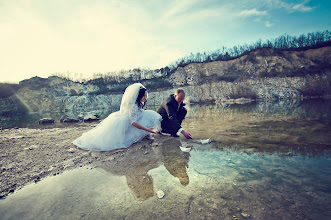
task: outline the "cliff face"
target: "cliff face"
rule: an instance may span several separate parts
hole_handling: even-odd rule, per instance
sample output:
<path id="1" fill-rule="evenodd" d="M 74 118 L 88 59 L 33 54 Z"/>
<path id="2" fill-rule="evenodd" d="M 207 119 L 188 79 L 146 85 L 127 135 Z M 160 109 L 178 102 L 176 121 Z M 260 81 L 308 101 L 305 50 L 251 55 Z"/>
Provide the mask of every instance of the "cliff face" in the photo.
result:
<path id="1" fill-rule="evenodd" d="M 107 94 L 94 95 L 99 92 L 99 87 L 95 85 L 78 83 L 57 77 L 50 77 L 46 79 L 34 77 L 32 79 L 26 80 L 20 82 L 20 88 L 15 95 L 20 102 L 31 112 L 61 111 L 75 111 L 107 108 L 110 106 L 117 105 L 120 101 L 122 95 L 113 95 Z"/>
<path id="2" fill-rule="evenodd" d="M 180 67 L 172 74 L 164 79 L 173 85 L 171 89 L 149 87 L 149 105 L 159 105 L 163 99 L 174 92 L 174 88 L 183 87 L 186 91 L 186 102 L 196 103 L 221 101 L 239 98 L 260 99 L 264 100 L 277 99 L 298 99 L 304 96 L 329 96 L 331 92 L 330 86 L 331 80 L 331 46 L 317 49 L 304 51 L 286 51 L 278 52 L 271 49 L 264 49 L 255 51 L 236 59 L 228 61 L 219 61 L 207 63 L 193 63 L 184 67 Z M 6 99 L 0 99 L 0 114 L 12 111 L 46 112 L 51 111 L 73 111 L 78 112 L 99 109 L 118 108 L 121 102 L 122 92 L 114 93 L 103 93 L 102 87 L 94 84 L 81 84 L 57 77 L 50 77 L 46 79 L 35 77 L 20 82 L 19 88 L 16 94 Z M 118 86 L 125 88 L 124 83 L 110 86 Z"/>
<path id="3" fill-rule="evenodd" d="M 255 51 L 236 59 L 228 61 L 218 61 L 207 63 L 193 63 L 183 67 L 179 67 L 168 79 L 174 87 L 184 87 L 188 91 L 190 102 L 211 102 L 213 101 L 233 99 L 242 97 L 267 100 L 280 99 L 289 99 L 315 96 L 313 97 L 329 96 L 331 92 L 330 84 L 331 82 L 331 47 L 318 48 L 304 51 L 278 51 L 266 48 Z"/>
<path id="4" fill-rule="evenodd" d="M 279 76 L 282 77 L 287 77 L 304 76 L 308 74 L 312 74 L 329 73 L 331 69 L 331 47 L 325 47 L 317 49 L 313 49 L 305 51 L 276 51 L 273 49 L 268 49 L 266 48 L 255 51 L 236 59 L 228 61 L 218 61 L 207 63 L 193 63 L 183 67 L 179 67 L 169 78 L 173 85 L 177 86 L 194 85 L 198 85 L 203 83 L 206 81 L 221 81 L 219 80 L 232 81 L 239 79 L 273 77 Z"/>

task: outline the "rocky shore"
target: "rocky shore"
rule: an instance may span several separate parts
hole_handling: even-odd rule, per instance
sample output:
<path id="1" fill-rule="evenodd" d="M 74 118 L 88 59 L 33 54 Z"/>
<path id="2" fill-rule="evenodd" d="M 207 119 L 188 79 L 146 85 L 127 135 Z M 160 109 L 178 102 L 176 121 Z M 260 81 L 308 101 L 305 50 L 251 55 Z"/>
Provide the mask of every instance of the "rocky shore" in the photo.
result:
<path id="1" fill-rule="evenodd" d="M 4 197 L 25 185 L 31 182 L 37 182 L 42 178 L 49 175 L 56 175 L 67 169 L 79 166 L 81 166 L 90 162 L 89 152 L 77 149 L 71 144 L 72 138 L 77 137 L 84 131 L 88 130 L 88 126 L 84 128 L 68 128 L 60 129 L 56 128 L 52 129 L 30 129 L 26 128 L 12 129 L 6 129 L 1 131 L 0 140 L 0 155 L 1 159 L 0 170 L 1 168 L 0 177 L 1 181 L 0 192 L 0 197 Z"/>
<path id="2" fill-rule="evenodd" d="M 40 129 L 19 128 L 17 129 L 5 129 L 0 131 L 0 156 L 1 160 L 0 165 L 0 177 L 1 181 L 0 190 L 0 199 L 4 197 L 27 184 L 40 181 L 43 178 L 52 175 L 57 175 L 66 170 L 91 164 L 95 161 L 97 152 L 85 151 L 74 146 L 71 142 L 78 137 L 84 132 L 90 129 L 96 124 L 86 124 L 79 127 Z M 110 160 L 121 156 L 122 149 L 107 152 L 107 158 Z M 152 142 L 144 139 L 142 142 L 136 143 L 136 147 L 147 146 L 152 144 Z M 158 136 L 156 142 L 170 137 L 162 136 Z"/>

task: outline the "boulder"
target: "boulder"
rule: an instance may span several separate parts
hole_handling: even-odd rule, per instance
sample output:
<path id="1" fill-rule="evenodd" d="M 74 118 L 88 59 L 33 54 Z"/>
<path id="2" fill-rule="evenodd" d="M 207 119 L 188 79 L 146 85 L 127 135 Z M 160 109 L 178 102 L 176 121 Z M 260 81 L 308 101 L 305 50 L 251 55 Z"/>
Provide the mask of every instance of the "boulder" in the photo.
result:
<path id="1" fill-rule="evenodd" d="M 60 122 L 63 123 L 73 123 L 80 122 L 80 120 L 78 119 L 74 119 L 67 116 L 69 115 L 63 115 L 62 117 L 61 115 Z"/>
<path id="2" fill-rule="evenodd" d="M 67 118 L 63 120 L 63 123 L 74 123 L 79 122 L 81 121 L 77 119 Z"/>
<path id="3" fill-rule="evenodd" d="M 54 119 L 50 118 L 43 118 L 39 120 L 39 124 L 54 124 Z"/>
<path id="4" fill-rule="evenodd" d="M 90 115 L 97 116 L 95 117 L 100 118 L 100 113 L 98 112 L 91 112 Z"/>
<path id="5" fill-rule="evenodd" d="M 68 118 L 68 115 L 62 115 L 60 119 L 61 124 L 63 121 L 64 123 L 64 120 Z"/>
<path id="6" fill-rule="evenodd" d="M 95 121 L 100 119 L 96 116 L 94 115 L 88 115 L 84 116 L 84 117 L 83 121 L 86 122 Z"/>
<path id="7" fill-rule="evenodd" d="M 76 117 L 80 120 L 84 120 L 84 115 L 82 114 L 80 114 Z"/>

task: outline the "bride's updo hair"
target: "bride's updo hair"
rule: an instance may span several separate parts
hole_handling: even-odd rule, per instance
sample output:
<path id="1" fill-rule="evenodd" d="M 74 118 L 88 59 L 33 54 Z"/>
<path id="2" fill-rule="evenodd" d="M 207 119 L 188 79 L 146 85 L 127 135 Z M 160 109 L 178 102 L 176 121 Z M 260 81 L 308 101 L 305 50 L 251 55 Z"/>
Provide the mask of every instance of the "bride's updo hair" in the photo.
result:
<path id="1" fill-rule="evenodd" d="M 136 101 L 137 102 L 139 107 L 143 108 L 145 105 L 147 101 L 147 99 L 144 103 L 140 101 L 143 96 L 144 96 L 146 91 L 147 91 L 147 89 L 143 87 L 140 87 L 139 93 Z"/>

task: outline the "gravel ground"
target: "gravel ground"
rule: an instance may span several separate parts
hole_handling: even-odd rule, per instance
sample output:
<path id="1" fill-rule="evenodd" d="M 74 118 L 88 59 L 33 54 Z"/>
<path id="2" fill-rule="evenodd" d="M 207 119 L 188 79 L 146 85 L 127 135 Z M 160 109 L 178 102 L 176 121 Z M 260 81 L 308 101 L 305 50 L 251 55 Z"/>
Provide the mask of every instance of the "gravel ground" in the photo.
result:
<path id="1" fill-rule="evenodd" d="M 0 178 L 1 182 L 0 189 L 0 198 L 4 198 L 9 194 L 29 183 L 38 181 L 47 176 L 59 174 L 66 170 L 90 164 L 95 160 L 95 154 L 90 151 L 86 151 L 73 146 L 72 141 L 91 128 L 91 126 L 84 127 L 59 128 L 43 129 L 34 129 L 24 128 L 0 130 Z M 111 157 L 120 156 L 122 149 L 111 151 L 106 154 Z M 141 145 L 152 144 L 152 142 L 147 140 L 134 145 Z M 167 137 L 158 137 L 162 139 Z"/>

